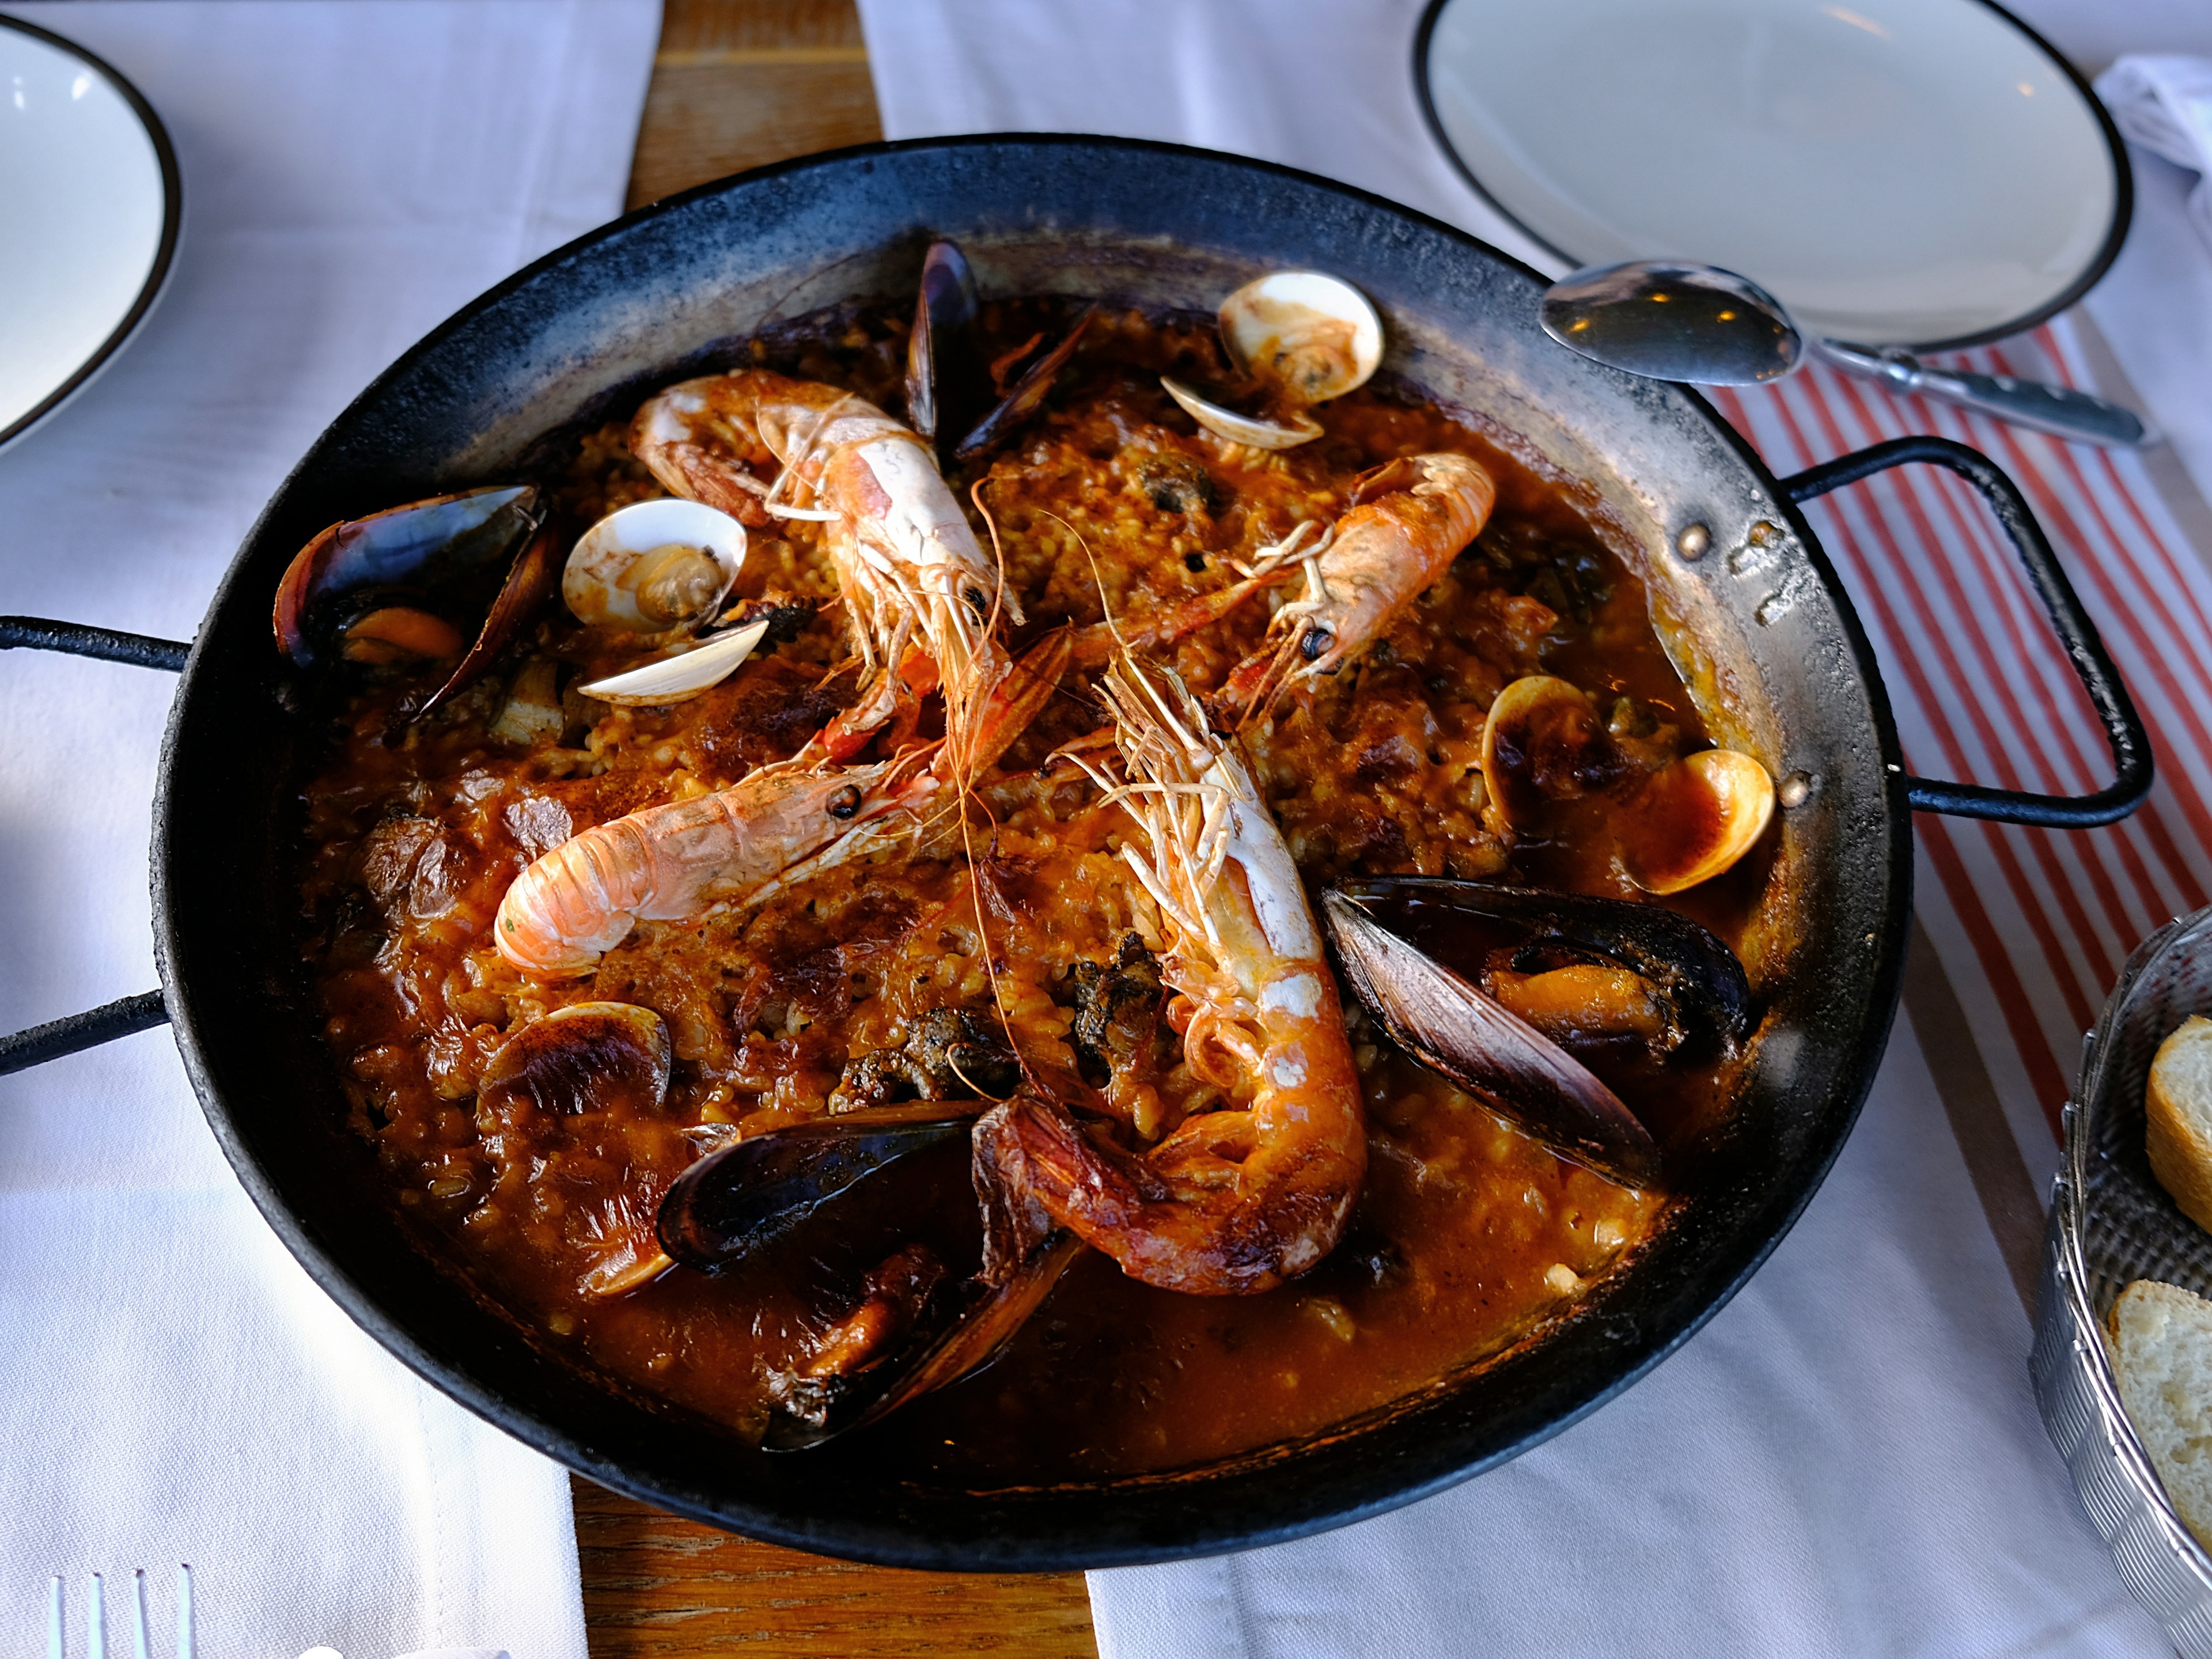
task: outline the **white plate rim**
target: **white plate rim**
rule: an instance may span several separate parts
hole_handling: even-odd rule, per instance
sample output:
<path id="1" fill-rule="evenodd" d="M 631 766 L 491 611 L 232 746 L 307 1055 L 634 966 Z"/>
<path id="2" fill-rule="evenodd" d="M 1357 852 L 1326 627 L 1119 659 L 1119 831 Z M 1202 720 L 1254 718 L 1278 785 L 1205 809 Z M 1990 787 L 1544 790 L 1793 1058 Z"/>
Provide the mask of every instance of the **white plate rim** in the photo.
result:
<path id="1" fill-rule="evenodd" d="M 163 220 L 160 240 L 151 266 L 131 307 L 100 344 L 39 403 L 0 431 L 0 447 L 5 447 L 57 411 L 100 372 L 149 317 L 170 275 L 181 226 L 182 198 L 180 171 L 167 131 L 153 107 L 126 77 L 100 58 L 67 38 L 15 17 L 0 15 L 0 27 L 26 35 L 66 54 L 103 78 L 130 107 L 144 129 L 158 159 L 163 196 Z"/>
<path id="2" fill-rule="evenodd" d="M 1917 353 L 1956 350 L 1991 343 L 2033 328 L 2075 304 L 2100 280 L 2118 254 L 2131 221 L 2134 193 L 2131 171 L 2125 146 L 2110 115 L 2087 80 L 2033 27 L 1995 0 L 1964 0 L 1982 7 L 2018 33 L 2072 85 L 2094 116 L 2114 169 L 2114 195 L 2111 222 L 2096 253 L 2058 295 L 2028 312 L 1992 327 L 1961 336 L 1910 343 L 1905 349 Z M 1453 144 L 1437 110 L 1428 70 L 1431 39 L 1443 11 L 1455 0 L 1426 0 L 1414 37 L 1412 67 L 1415 94 L 1431 137 L 1460 176 L 1491 208 L 1537 246 L 1572 269 L 1588 263 L 1538 233 L 1492 194 Z"/>

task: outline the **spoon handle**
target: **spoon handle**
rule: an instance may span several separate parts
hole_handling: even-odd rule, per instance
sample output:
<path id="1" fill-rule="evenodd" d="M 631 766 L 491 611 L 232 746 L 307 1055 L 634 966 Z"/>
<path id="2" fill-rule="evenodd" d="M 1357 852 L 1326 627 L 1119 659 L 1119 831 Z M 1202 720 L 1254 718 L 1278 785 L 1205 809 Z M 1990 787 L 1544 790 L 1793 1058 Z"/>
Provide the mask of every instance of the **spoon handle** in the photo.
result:
<path id="1" fill-rule="evenodd" d="M 1817 355 L 1823 360 L 1903 392 L 1918 392 L 2064 438 L 2109 447 L 2134 447 L 2154 441 L 2140 416 L 2121 405 L 2064 386 L 2012 377 L 1925 367 L 1903 352 L 1881 352 L 1824 339 L 1814 342 Z"/>

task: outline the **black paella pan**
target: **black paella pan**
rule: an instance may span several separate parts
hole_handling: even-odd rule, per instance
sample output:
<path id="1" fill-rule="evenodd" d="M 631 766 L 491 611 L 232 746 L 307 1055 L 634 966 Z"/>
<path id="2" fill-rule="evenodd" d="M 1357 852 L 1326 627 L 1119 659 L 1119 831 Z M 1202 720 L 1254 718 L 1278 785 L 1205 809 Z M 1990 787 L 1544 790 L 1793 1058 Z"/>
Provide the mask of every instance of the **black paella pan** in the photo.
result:
<path id="1" fill-rule="evenodd" d="M 1710 1316 L 1776 1245 L 1826 1174 L 1871 1082 L 1893 1015 L 1911 902 L 1912 809 L 2080 826 L 2124 816 L 2149 788 L 2149 747 L 2112 667 L 2014 489 L 1979 454 L 1940 440 L 1901 440 L 1779 482 L 1694 392 L 1619 375 L 1555 346 L 1537 325 L 1538 276 L 1483 244 L 1382 199 L 1285 170 L 1180 147 L 1026 136 L 872 146 L 750 173 L 648 208 L 553 253 L 451 318 L 375 382 L 322 436 L 261 515 L 191 647 L 27 619 L 0 619 L 0 645 L 41 646 L 183 671 L 162 755 L 151 871 L 161 990 L 0 1042 L 0 1069 L 13 1069 L 167 1018 L 215 1134 L 265 1218 L 322 1286 L 401 1360 L 474 1411 L 599 1482 L 690 1516 L 797 1547 L 903 1566 L 1054 1570 L 1157 1560 L 1279 1540 L 1378 1512 L 1468 1478 L 1543 1440 L 1638 1379 Z M 905 296 L 931 235 L 960 241 L 988 292 L 1101 295 L 1153 307 L 1204 310 L 1260 270 L 1308 266 L 1343 275 L 1377 301 L 1392 340 L 1387 366 L 1441 400 L 1489 413 L 1599 494 L 1641 550 L 1661 627 L 1720 741 L 1757 756 L 1781 783 L 1781 841 L 1759 932 L 1781 962 L 1747 1088 L 1726 1138 L 1660 1235 L 1562 1319 L 1502 1357 L 1325 1434 L 1197 1471 L 1048 1489 L 968 1490 L 900 1473 L 872 1458 L 865 1435 L 799 1456 L 760 1454 L 618 1390 L 538 1343 L 409 1240 L 341 1127 L 345 1104 L 297 950 L 289 842 L 313 725 L 268 629 L 269 600 L 291 555 L 331 521 L 517 471 L 549 431 L 625 412 L 647 388 L 707 366 L 763 323 L 850 299 Z M 1796 502 L 1905 460 L 1947 465 L 1978 486 L 2017 546 L 2111 734 L 2118 781 L 2075 801 L 1910 779 L 1869 643 Z"/>

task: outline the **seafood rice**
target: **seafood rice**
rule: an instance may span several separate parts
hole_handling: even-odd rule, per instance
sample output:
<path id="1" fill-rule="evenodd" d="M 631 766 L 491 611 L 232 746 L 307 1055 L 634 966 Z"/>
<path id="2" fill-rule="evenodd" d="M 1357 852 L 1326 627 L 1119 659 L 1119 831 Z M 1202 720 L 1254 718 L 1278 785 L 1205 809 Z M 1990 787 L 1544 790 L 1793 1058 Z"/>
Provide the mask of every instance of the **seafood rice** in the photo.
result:
<path id="1" fill-rule="evenodd" d="M 865 1429 L 894 1462 L 981 1480 L 1048 1480 L 1195 1465 L 1321 1430 L 1539 1335 L 1648 1238 L 1736 1091 L 1768 957 L 1745 940 L 1772 863 L 1757 763 L 1717 750 L 1651 626 L 1634 544 L 1583 488 L 1486 418 L 1381 380 L 1357 330 L 1304 356 L 1278 313 L 1267 356 L 1233 323 L 1024 297 L 980 301 L 948 249 L 917 307 L 850 307 L 783 325 L 568 446 L 532 494 L 495 505 L 468 495 L 326 532 L 279 596 L 279 641 L 319 666 L 330 745 L 301 799 L 301 934 L 358 1136 L 419 1237 L 515 1321 L 621 1387 L 773 1448 Z M 1584 943 L 1468 918 L 1421 946 L 1647 1134 L 1656 1159 L 1641 1175 L 1561 1153 L 1512 1090 L 1362 1004 L 1324 950 L 1323 890 L 1408 876 L 1536 890 Z M 1725 1031 L 1684 1022 L 1668 973 L 1588 930 L 1664 904 L 1754 968 Z M 376 569 L 346 548 L 422 547 Z"/>

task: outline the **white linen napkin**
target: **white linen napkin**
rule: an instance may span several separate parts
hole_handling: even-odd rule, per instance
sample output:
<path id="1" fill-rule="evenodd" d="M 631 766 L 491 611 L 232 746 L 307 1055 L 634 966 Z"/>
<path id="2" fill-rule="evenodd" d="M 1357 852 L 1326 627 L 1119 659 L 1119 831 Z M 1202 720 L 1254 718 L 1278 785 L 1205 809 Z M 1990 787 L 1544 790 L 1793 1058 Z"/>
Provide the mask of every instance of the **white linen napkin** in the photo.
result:
<path id="1" fill-rule="evenodd" d="M 2095 88 L 2124 139 L 2199 177 L 2186 198 L 2187 215 L 2212 252 L 2212 60 L 2184 56 L 2132 55 L 2122 58 L 2096 80 Z"/>
<path id="2" fill-rule="evenodd" d="M 2186 468 L 2201 497 L 2212 501 L 2212 57 L 2163 56 L 2122 57 L 2094 84 L 2128 142 L 2135 186 L 2134 216 L 2121 253 L 2085 304 L 2158 427 Z"/>
<path id="3" fill-rule="evenodd" d="M 562 1472 L 447 1401 L 387 1357 L 310 1282 L 260 1220 L 214 1146 L 167 1034 L 156 1031 L 0 1081 L 0 1633 L 27 1651 L 52 1572 L 66 1575 L 78 1632 L 85 1573 L 146 1568 L 157 1630 L 170 1627 L 174 1563 L 192 1564 L 204 1653 L 289 1658 L 320 1644 L 361 1659 L 444 1646 L 503 1648 L 520 1659 L 585 1659 L 572 1519 Z M 0 608 L 189 639 L 254 514 L 319 431 L 394 355 L 512 269 L 619 211 L 659 25 L 654 0 L 178 0 L 101 5 L 9 4 L 10 14 L 76 40 L 132 79 L 163 118 L 181 161 L 186 222 L 169 293 L 143 332 L 72 405 L 0 455 Z M 150 805 L 169 677 L 30 652 L 0 658 L 0 1028 L 15 1030 L 153 984 L 145 872 Z"/>
<path id="4" fill-rule="evenodd" d="M 1900 1020 L 1859 1126 L 1805 1218 L 1744 1291 L 1652 1376 L 1540 1449 L 1448 1493 L 1372 1521 L 1290 1545 L 1204 1562 L 1091 1574 L 1094 1616 L 1104 1659 L 1508 1654 L 2169 1654 L 2171 1644 L 2126 1595 L 2037 1420 L 2025 1373 L 2030 1333 L 1910 1025 Z M 1197 143 L 1323 173 L 1397 198 L 1512 249 L 1492 213 L 1437 156 L 1419 119 L 1410 80 L 1418 0 L 1122 0 L 1041 10 L 1018 0 L 860 0 L 887 134 L 894 138 L 1018 128 L 1094 131 Z"/>

